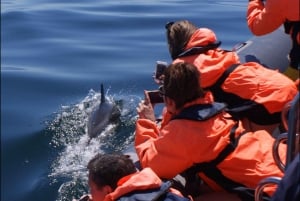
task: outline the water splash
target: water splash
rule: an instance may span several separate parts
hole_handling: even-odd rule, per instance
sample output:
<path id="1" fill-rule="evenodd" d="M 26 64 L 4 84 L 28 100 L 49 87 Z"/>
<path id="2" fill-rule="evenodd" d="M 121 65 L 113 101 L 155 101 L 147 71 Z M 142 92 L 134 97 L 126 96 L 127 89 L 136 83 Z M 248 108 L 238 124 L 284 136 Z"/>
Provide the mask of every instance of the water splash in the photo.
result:
<path id="1" fill-rule="evenodd" d="M 100 98 L 101 94 L 91 89 L 88 94 L 83 100 L 76 104 L 68 106 L 62 106 L 61 111 L 56 114 L 54 120 L 50 122 L 48 128 L 50 132 L 54 134 L 50 144 L 59 154 L 52 164 L 50 174 L 48 175 L 51 180 L 52 184 L 57 182 L 61 183 L 58 193 L 58 197 L 57 201 L 72 200 L 75 196 L 77 199 L 81 195 L 88 192 L 87 183 L 87 171 L 86 166 L 91 158 L 98 153 L 109 152 L 120 152 L 133 142 L 133 134 L 136 117 L 135 107 L 140 99 L 138 96 L 118 95 L 118 101 L 115 97 L 107 95 L 108 101 L 114 101 L 121 109 L 121 115 L 119 123 L 115 124 L 110 124 L 95 138 L 90 139 L 87 134 L 87 124 L 88 118 L 94 108 L 100 104 Z"/>

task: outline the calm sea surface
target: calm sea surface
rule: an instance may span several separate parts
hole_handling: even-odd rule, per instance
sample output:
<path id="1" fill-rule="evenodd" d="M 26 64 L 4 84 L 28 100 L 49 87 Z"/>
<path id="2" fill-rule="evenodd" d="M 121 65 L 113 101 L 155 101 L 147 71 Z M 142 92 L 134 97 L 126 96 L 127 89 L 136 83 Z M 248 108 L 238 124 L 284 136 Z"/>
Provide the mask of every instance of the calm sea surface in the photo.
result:
<path id="1" fill-rule="evenodd" d="M 137 104 L 143 97 L 143 90 L 157 88 L 151 77 L 157 60 L 170 62 L 166 44 L 164 26 L 166 22 L 187 19 L 199 26 L 214 29 L 224 49 L 231 49 L 235 45 L 252 37 L 247 28 L 245 18 L 247 1 L 215 0 L 202 1 L 198 0 L 103 0 L 99 1 L 91 0 L 84 1 L 74 0 L 29 0 L 25 1 L 3 0 L 1 4 L 1 201 L 54 201 L 71 200 L 87 192 L 86 164 L 97 152 L 122 151 L 133 141 L 133 135 Z M 117 102 L 122 109 L 120 123 L 108 125 L 107 129 L 89 143 L 86 131 L 87 118 L 95 105 L 99 104 L 100 86 L 102 82 L 105 87 L 105 91 L 110 100 Z"/>

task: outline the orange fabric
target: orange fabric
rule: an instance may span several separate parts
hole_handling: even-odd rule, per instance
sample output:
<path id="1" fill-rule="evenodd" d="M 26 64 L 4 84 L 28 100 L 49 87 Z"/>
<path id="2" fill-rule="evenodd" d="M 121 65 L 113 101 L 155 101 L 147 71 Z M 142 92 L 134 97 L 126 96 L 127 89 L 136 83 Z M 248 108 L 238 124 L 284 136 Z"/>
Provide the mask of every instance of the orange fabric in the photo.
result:
<path id="1" fill-rule="evenodd" d="M 204 46 L 209 45 L 207 44 L 215 43 L 217 40 L 215 33 L 211 30 L 207 28 L 199 28 L 199 29 L 195 31 L 195 32 L 191 37 L 191 38 L 186 46 L 187 48 L 184 49 L 189 49 L 189 47 Z"/>
<path id="2" fill-rule="evenodd" d="M 222 88 L 225 92 L 232 93 L 248 100 L 252 100 L 258 103 L 263 104 L 270 113 L 280 112 L 285 104 L 293 99 L 293 98 L 297 93 L 297 88 L 294 82 L 284 75 L 275 70 L 268 69 L 257 63 L 253 62 L 249 62 L 240 65 L 235 69 L 223 83 Z M 180 62 L 184 62 L 193 63 L 201 73 L 200 78 L 201 87 L 205 88 L 213 85 L 221 76 L 225 70 L 233 64 L 240 63 L 238 56 L 235 52 L 229 52 L 218 48 L 215 50 L 210 50 L 206 53 L 177 58 L 173 63 Z M 192 45 L 197 46 L 205 45 L 205 40 L 212 42 L 216 39 L 214 33 L 208 29 L 198 29 L 192 36 L 188 44 L 185 49 L 189 49 L 193 47 Z M 201 30 L 206 30 L 202 34 Z"/>
<path id="3" fill-rule="evenodd" d="M 134 173 L 126 176 L 120 179 L 118 183 L 118 187 L 113 192 L 109 194 L 105 197 L 104 201 L 113 201 L 126 194 L 133 191 L 138 190 L 144 190 L 156 188 L 161 187 L 162 183 L 161 179 L 154 173 L 152 169 L 148 168 L 145 168 L 139 172 Z M 182 196 L 182 195 L 178 190 L 171 188 L 170 187 L 170 192 L 171 192 L 177 195 Z M 192 201 L 194 200 L 190 198 L 191 200 Z"/>
<path id="4" fill-rule="evenodd" d="M 204 121 L 194 121 L 182 119 L 173 120 L 168 123 L 159 131 L 157 126 L 154 122 L 144 119 L 139 119 L 136 124 L 135 146 L 137 154 L 140 160 L 142 167 L 151 167 L 158 176 L 164 178 L 172 178 L 186 169 L 195 163 L 207 162 L 216 158 L 220 152 L 229 142 L 229 134 L 231 129 L 235 123 L 234 121 L 225 117 L 227 113 L 222 113 Z M 249 187 L 255 187 L 261 179 L 270 176 L 277 176 L 282 177 L 282 173 L 275 164 L 273 159 L 271 147 L 274 141 L 270 134 L 262 130 L 254 133 L 246 133 L 240 140 L 239 147 L 227 158 L 222 162 L 218 166 L 225 176 L 243 184 Z M 280 157 L 285 158 L 286 149 L 284 145 L 280 151 Z M 244 130 L 241 123 L 237 129 L 237 135 Z M 215 190 L 220 190 L 215 186 L 209 186 Z M 200 98 L 197 102 L 204 102 Z"/>
<path id="5" fill-rule="evenodd" d="M 193 63 L 198 69 L 201 73 L 201 87 L 205 88 L 215 83 L 216 81 L 229 66 L 236 63 L 240 63 L 238 56 L 236 53 L 225 51 L 219 48 L 215 50 L 210 50 L 207 52 L 199 55 L 195 55 L 183 57 L 177 59 L 172 63 L 181 62 L 186 62 Z M 213 43 L 217 41 L 217 39 L 213 31 L 209 29 L 205 28 L 200 28 L 192 35 L 188 43 L 185 48 L 185 51 L 193 47 L 200 46 L 204 46 L 208 44 Z"/>
<path id="6" fill-rule="evenodd" d="M 254 101 L 265 106 L 270 113 L 281 112 L 285 104 L 293 99 L 297 93 L 297 88 L 295 82 L 294 82 L 286 76 L 274 70 L 263 67 L 257 63 L 253 62 L 248 62 L 237 67 L 235 71 L 229 75 L 225 82 L 223 83 L 222 88 L 225 92 L 236 94 L 245 99 L 249 99 Z"/>
<path id="7" fill-rule="evenodd" d="M 208 87 L 214 84 L 217 80 L 227 68 L 236 63 L 240 63 L 239 59 L 237 54 L 233 52 L 228 52 L 223 50 L 219 48 L 215 49 L 217 50 L 210 50 L 207 52 L 202 54 L 183 57 L 181 57 L 173 61 L 173 63 L 180 62 L 184 62 L 193 63 L 198 69 L 201 73 L 200 78 L 201 76 L 201 86 L 204 88 Z"/>
<path id="8" fill-rule="evenodd" d="M 263 35 L 272 32 L 278 28 L 284 23 L 286 19 L 292 21 L 300 21 L 300 7 L 299 0 L 268 0 L 264 3 L 260 0 L 249 1 L 247 15 L 247 20 L 248 26 L 252 33 L 256 35 Z"/>
<path id="9" fill-rule="evenodd" d="M 115 200 L 123 195 L 124 195 L 135 190 L 142 190 L 156 188 L 160 187 L 160 186 L 162 182 L 160 178 L 149 168 L 146 168 L 141 171 L 127 176 L 127 177 L 122 178 L 117 188 L 111 193 L 106 196 L 104 201 L 111 201 Z"/>

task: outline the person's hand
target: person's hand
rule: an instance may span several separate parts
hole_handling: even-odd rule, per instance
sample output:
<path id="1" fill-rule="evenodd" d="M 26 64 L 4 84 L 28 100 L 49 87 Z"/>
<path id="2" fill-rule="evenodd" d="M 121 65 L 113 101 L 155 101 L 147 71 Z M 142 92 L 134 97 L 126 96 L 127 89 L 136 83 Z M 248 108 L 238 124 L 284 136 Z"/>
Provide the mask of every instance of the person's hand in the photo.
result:
<path id="1" fill-rule="evenodd" d="M 139 116 L 140 119 L 147 119 L 153 121 L 154 123 L 156 119 L 155 118 L 153 107 L 151 103 L 150 104 L 150 100 L 148 95 L 145 91 L 145 99 L 140 102 L 137 108 L 137 112 Z"/>

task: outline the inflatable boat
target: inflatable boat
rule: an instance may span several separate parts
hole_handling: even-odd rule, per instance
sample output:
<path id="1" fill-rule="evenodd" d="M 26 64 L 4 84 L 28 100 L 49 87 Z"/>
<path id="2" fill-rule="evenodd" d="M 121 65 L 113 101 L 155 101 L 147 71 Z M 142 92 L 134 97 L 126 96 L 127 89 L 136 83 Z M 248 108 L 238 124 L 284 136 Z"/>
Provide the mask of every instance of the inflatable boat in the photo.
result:
<path id="1" fill-rule="evenodd" d="M 276 69 L 282 72 L 288 67 L 289 63 L 288 55 L 291 48 L 291 41 L 288 35 L 284 33 L 283 26 L 275 31 L 267 35 L 256 37 L 251 38 L 245 42 L 235 45 L 232 51 L 236 51 L 240 58 L 241 63 L 250 62 L 257 62 L 266 67 L 272 69 Z M 288 151 L 286 163 L 286 166 L 292 161 L 293 157 L 295 157 L 295 150 L 298 149 L 295 145 L 300 143 L 296 139 L 296 126 L 299 121 L 299 112 L 290 112 L 287 120 L 286 125 L 288 125 L 288 132 L 283 135 L 279 135 L 274 146 L 273 152 L 274 158 L 279 167 L 280 165 L 283 172 L 286 167 L 283 166 L 282 160 L 281 162 L 278 156 L 276 159 L 276 146 L 283 140 L 287 141 L 288 147 Z M 128 148 L 123 153 L 130 156 L 137 165 L 139 164 L 135 149 L 133 144 Z M 274 182 L 274 180 L 270 180 L 262 181 L 258 186 L 256 190 L 256 201 L 260 200 L 260 194 L 262 193 L 262 189 L 268 184 Z M 236 200 L 236 198 L 223 194 L 218 195 L 212 195 L 207 199 L 214 200 Z M 293 102 L 288 109 L 292 111 L 299 111 L 299 92 L 298 94 Z M 195 198 L 194 201 L 201 200 L 206 200 L 202 196 L 201 199 Z"/>
<path id="2" fill-rule="evenodd" d="M 233 49 L 238 53 L 241 63 L 250 62 L 257 62 L 266 67 L 273 69 L 277 69 L 282 72 L 288 67 L 289 63 L 288 55 L 292 46 L 291 40 L 288 35 L 284 33 L 283 26 L 281 28 L 267 35 L 257 37 L 253 37 L 247 41 L 243 43 L 236 45 Z"/>

